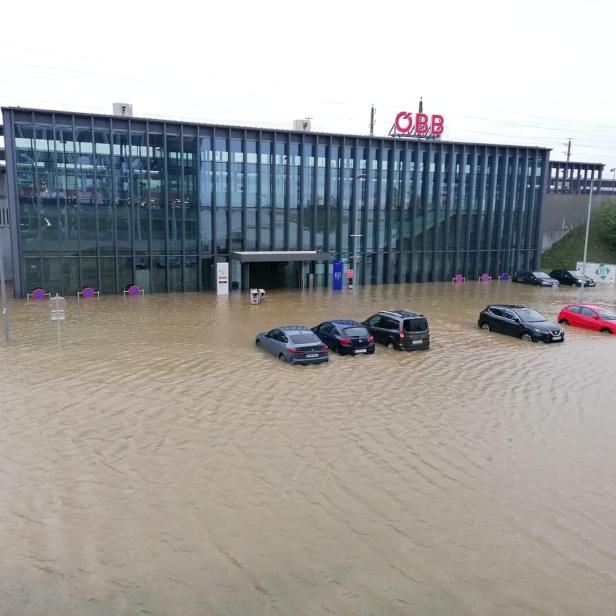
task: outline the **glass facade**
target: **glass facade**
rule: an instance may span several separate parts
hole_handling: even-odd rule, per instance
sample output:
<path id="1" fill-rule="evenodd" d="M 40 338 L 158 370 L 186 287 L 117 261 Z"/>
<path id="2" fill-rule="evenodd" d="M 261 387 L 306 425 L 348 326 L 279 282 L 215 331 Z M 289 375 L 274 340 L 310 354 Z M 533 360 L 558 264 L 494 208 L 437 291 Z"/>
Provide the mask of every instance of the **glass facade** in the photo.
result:
<path id="1" fill-rule="evenodd" d="M 199 291 L 213 288 L 213 265 L 236 251 L 317 250 L 327 253 L 330 260 L 316 265 L 318 284 L 327 284 L 333 259 L 351 260 L 357 249 L 360 284 L 450 280 L 458 271 L 469 278 L 536 267 L 542 205 L 548 179 L 549 150 L 537 148 L 409 140 L 204 125 L 82 114 L 4 109 L 9 201 L 14 228 L 16 294 L 22 296 L 38 287 L 70 296 L 88 285 L 106 294 L 120 293 L 133 283 L 150 292 Z"/>

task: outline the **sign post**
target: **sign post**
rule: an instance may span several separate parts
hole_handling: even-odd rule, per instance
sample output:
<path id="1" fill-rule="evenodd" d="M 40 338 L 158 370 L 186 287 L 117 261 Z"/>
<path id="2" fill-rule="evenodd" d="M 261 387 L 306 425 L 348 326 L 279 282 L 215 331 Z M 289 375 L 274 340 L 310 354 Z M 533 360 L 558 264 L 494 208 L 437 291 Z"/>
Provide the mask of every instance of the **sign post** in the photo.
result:
<path id="1" fill-rule="evenodd" d="M 51 304 L 51 321 L 57 321 L 58 343 L 60 349 L 61 347 L 61 343 L 60 322 L 65 320 L 65 316 L 66 302 L 65 298 L 60 296 L 56 293 L 55 297 L 51 298 L 50 302 Z"/>
<path id="2" fill-rule="evenodd" d="M 218 295 L 229 295 L 229 264 L 225 262 L 218 262 L 216 265 L 216 287 Z"/>

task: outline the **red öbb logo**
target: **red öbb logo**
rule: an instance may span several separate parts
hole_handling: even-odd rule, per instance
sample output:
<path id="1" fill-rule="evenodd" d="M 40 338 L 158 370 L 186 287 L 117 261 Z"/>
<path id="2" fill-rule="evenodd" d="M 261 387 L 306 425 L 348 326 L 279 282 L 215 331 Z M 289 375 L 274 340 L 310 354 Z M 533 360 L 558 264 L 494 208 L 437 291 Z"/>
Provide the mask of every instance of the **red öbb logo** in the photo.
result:
<path id="1" fill-rule="evenodd" d="M 406 134 L 413 133 L 422 136 L 430 135 L 433 136 L 439 136 L 443 134 L 444 128 L 444 116 L 437 114 L 428 115 L 420 112 L 415 114 L 415 120 L 413 123 L 413 113 L 402 111 L 396 115 L 395 122 L 395 128 L 398 133 Z"/>

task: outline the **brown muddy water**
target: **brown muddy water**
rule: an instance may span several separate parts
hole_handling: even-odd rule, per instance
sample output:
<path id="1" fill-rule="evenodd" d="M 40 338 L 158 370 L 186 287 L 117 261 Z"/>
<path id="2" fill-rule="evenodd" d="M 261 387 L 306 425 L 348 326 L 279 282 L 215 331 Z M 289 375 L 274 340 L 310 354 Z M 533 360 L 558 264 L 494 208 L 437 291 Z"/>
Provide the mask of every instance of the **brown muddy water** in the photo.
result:
<path id="1" fill-rule="evenodd" d="M 523 302 L 554 318 L 562 304 L 577 297 L 578 290 L 474 283 L 377 286 L 344 293 L 287 291 L 271 292 L 262 306 L 250 306 L 245 295 L 221 299 L 209 294 L 153 295 L 133 301 L 107 296 L 86 305 L 70 298 L 59 338 L 48 306 L 11 302 L 13 340 L 0 345 L 0 615 L 213 615 L 616 614 L 616 338 L 569 327 L 565 344 L 533 344 L 477 329 L 477 312 L 491 301 Z M 380 308 L 407 308 L 426 312 L 432 328 L 432 350 L 407 354 L 378 347 L 374 356 L 334 357 L 324 366 L 286 366 L 253 347 L 255 333 L 282 324 L 314 324 L 331 317 L 365 318 Z M 610 287 L 586 290 L 584 299 L 616 308 L 616 290 Z"/>

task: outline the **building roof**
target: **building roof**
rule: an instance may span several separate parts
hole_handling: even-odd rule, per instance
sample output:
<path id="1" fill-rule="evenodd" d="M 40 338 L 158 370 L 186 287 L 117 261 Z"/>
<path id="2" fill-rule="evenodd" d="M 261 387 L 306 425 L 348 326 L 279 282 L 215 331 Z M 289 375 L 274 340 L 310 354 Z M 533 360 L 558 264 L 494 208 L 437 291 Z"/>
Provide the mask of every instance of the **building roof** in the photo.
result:
<path id="1" fill-rule="evenodd" d="M 278 133 L 294 133 L 300 135 L 330 136 L 342 138 L 354 138 L 377 141 L 386 140 L 392 142 L 405 141 L 431 143 L 440 143 L 452 145 L 461 145 L 487 147 L 533 149 L 551 152 L 551 148 L 533 145 L 456 141 L 443 139 L 436 141 L 432 141 L 410 138 L 391 137 L 387 135 L 379 136 L 373 136 L 362 134 L 310 131 L 299 131 L 292 129 L 277 128 L 264 126 L 248 126 L 212 123 L 208 122 L 199 122 L 192 120 L 180 120 L 149 117 L 129 117 L 106 114 L 75 111 L 58 110 L 9 106 L 1 107 L 3 111 L 56 114 L 68 116 L 95 117 L 124 121 L 128 120 L 140 122 L 164 122 L 168 124 L 200 126 L 225 129 L 263 131 Z"/>

